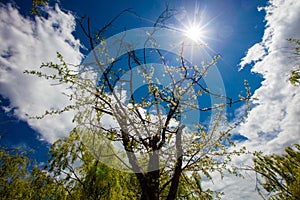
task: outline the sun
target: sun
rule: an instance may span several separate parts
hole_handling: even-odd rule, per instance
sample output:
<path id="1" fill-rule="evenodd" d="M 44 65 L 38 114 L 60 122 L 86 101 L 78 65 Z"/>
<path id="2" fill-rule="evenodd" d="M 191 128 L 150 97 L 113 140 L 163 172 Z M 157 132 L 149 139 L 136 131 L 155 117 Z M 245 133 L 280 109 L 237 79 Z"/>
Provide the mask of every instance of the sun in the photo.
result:
<path id="1" fill-rule="evenodd" d="M 195 42 L 200 42 L 200 37 L 201 39 L 202 32 L 200 27 L 195 25 L 193 25 L 189 27 L 184 31 L 186 36 Z"/>

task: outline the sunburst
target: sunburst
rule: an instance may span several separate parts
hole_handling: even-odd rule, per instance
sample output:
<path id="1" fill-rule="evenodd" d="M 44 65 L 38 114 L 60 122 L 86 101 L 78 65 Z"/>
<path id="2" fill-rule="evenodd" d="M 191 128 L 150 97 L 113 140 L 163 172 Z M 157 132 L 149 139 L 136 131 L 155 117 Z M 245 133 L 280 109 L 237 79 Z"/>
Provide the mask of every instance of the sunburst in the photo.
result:
<path id="1" fill-rule="evenodd" d="M 196 25 L 193 25 L 188 27 L 186 28 L 188 29 L 184 30 L 185 35 L 192 40 L 197 43 L 201 41 L 201 37 L 203 33 L 202 32 L 201 27 Z"/>

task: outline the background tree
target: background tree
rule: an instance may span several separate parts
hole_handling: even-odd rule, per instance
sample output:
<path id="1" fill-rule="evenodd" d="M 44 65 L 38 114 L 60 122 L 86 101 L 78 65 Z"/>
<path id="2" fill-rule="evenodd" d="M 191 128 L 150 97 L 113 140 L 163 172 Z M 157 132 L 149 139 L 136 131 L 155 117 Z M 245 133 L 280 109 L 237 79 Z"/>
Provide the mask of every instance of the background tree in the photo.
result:
<path id="1" fill-rule="evenodd" d="M 138 184 L 134 175 L 114 170 L 97 160 L 80 140 L 79 130 L 74 129 L 67 138 L 65 137 L 58 140 L 51 146 L 50 153 L 51 157 L 45 169 L 54 174 L 54 178 L 61 184 L 68 194 L 68 199 L 89 199 L 93 200 L 110 199 L 137 199 L 140 195 Z"/>
<path id="2" fill-rule="evenodd" d="M 267 199 L 281 199 L 294 200 L 299 199 L 300 195 L 300 187 L 299 189 L 300 181 L 300 145 L 298 144 L 293 145 L 293 146 L 285 148 L 285 154 L 281 155 L 271 154 L 273 155 L 264 155 L 260 152 L 255 154 L 254 163 L 254 170 L 258 173 L 257 180 L 258 185 L 257 187 L 259 194 L 265 199 L 264 191 L 258 186 L 261 186 L 264 190 L 268 192 Z"/>
<path id="3" fill-rule="evenodd" d="M 35 164 L 35 162 L 28 157 L 28 153 L 24 151 L 20 151 L 19 149 L 13 149 L 9 150 L 1 146 L 0 151 L 0 199 L 14 200 L 18 199 L 22 200 L 41 199 L 65 199 L 66 195 L 65 190 L 57 184 L 56 180 L 51 177 L 47 172 L 40 169 Z"/>
<path id="4" fill-rule="evenodd" d="M 87 28 L 80 22 L 84 32 L 90 42 L 93 61 L 85 68 L 93 67 L 93 74 L 101 74 L 96 82 L 80 69 L 66 63 L 58 52 L 59 65 L 52 62 L 43 63 L 41 68 L 49 68 L 55 70 L 53 74 L 36 71 L 27 71 L 25 72 L 56 81 L 60 84 L 66 84 L 70 89 L 69 97 L 75 103 L 60 110 L 46 111 L 45 115 L 61 113 L 73 109 L 77 111 L 74 121 L 78 124 L 75 130 L 88 134 L 90 138 L 100 137 L 101 141 L 106 139 L 113 143 L 118 142 L 122 145 L 125 154 L 119 155 L 112 147 L 111 152 L 127 169 L 135 173 L 141 192 L 140 198 L 155 200 L 162 198 L 170 200 L 175 199 L 183 190 L 184 198 L 200 198 L 206 196 L 212 197 L 212 191 L 201 189 L 201 175 L 211 179 L 210 173 L 217 171 L 222 175 L 224 170 L 233 172 L 228 164 L 232 155 L 239 155 L 244 150 L 229 151 L 229 147 L 235 145 L 230 139 L 230 131 L 236 126 L 228 124 L 222 113 L 225 107 L 243 101 L 249 101 L 250 91 L 248 87 L 246 97 L 241 97 L 236 100 L 211 90 L 203 85 L 203 79 L 212 67 L 216 64 L 217 55 L 210 61 L 204 61 L 197 66 L 186 62 L 184 55 L 184 44 L 174 44 L 182 47 L 178 57 L 169 57 L 154 45 L 150 48 L 145 46 L 153 42 L 151 39 L 157 30 L 166 27 L 166 20 L 172 17 L 172 10 L 167 8 L 159 17 L 145 42 L 144 50 L 131 50 L 131 44 L 122 43 L 122 48 L 129 49 L 122 59 L 108 56 L 103 33 L 122 13 L 132 11 L 126 10 L 117 16 L 95 35 L 91 34 L 90 20 L 88 19 Z M 75 176 L 80 168 L 72 169 L 78 157 L 88 168 L 86 172 L 91 173 L 101 164 L 85 153 L 79 157 L 80 153 L 65 141 L 60 140 L 52 146 L 53 159 L 49 166 L 51 171 L 55 171 L 55 177 L 65 173 L 66 179 L 65 185 L 70 188 L 74 188 L 74 181 L 79 182 L 83 190 L 87 191 L 79 175 Z M 191 110 L 202 112 L 217 111 L 210 126 L 202 126 L 199 121 L 188 128 L 181 120 L 186 116 L 185 110 Z M 127 78 L 121 78 L 125 70 L 133 72 L 134 65 L 141 68 L 135 72 L 148 85 L 144 89 L 144 96 L 137 96 L 132 89 L 135 79 L 132 72 Z M 159 61 L 164 70 L 163 74 L 170 80 L 168 84 L 163 86 L 153 82 L 163 82 L 165 78 L 159 79 L 154 77 L 155 68 L 147 64 L 154 58 Z M 220 99 L 218 103 L 205 107 L 199 107 L 199 99 L 212 97 Z M 98 152 L 99 147 L 94 145 L 90 149 L 94 156 L 100 158 L 104 155 Z M 103 122 L 103 117 L 113 119 L 115 126 L 107 127 Z M 116 82 L 127 83 L 130 88 L 125 88 L 122 84 L 116 89 Z M 92 189 L 89 195 L 99 197 L 97 190 Z M 191 189 L 187 184 L 192 184 L 194 189 L 189 194 L 184 191 Z M 154 107 L 155 114 L 148 109 Z M 76 139 L 72 139 L 82 141 L 82 136 Z M 168 165 L 161 165 L 164 161 Z M 124 66 L 124 58 L 127 64 Z M 124 158 L 129 162 L 123 162 Z M 116 186 L 118 182 L 112 182 Z M 123 67 L 120 68 L 120 61 Z M 185 187 L 181 184 L 186 183 Z M 111 177 L 108 172 L 107 176 Z"/>
<path id="5" fill-rule="evenodd" d="M 5 147 L 1 147 L 0 152 L 0 198 L 10 200 L 23 199 L 27 200 L 38 199 L 49 199 L 66 200 L 70 199 L 74 200 L 79 199 L 91 200 L 112 199 L 138 199 L 140 196 L 140 189 L 134 174 L 130 174 L 112 169 L 97 160 L 85 147 L 80 141 L 75 130 L 71 132 L 69 137 L 62 138 L 53 144 L 50 151 L 51 156 L 44 170 L 35 165 L 35 161 L 30 159 L 28 152 L 17 149 L 12 149 L 8 151 Z"/>

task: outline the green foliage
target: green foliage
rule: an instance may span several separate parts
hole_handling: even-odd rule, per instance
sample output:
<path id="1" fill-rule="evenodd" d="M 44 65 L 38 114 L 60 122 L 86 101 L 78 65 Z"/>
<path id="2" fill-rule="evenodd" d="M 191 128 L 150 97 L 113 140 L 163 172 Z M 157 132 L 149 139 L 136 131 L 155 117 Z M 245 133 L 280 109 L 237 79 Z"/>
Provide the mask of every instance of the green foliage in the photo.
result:
<path id="1" fill-rule="evenodd" d="M 32 0 L 32 6 L 31 11 L 30 9 L 31 14 L 37 15 L 39 16 L 40 14 L 40 10 L 39 12 L 40 6 L 46 5 L 48 1 L 49 0 Z"/>
<path id="2" fill-rule="evenodd" d="M 54 174 L 54 176 L 64 187 L 68 194 L 68 198 L 73 199 L 96 199 L 100 200 L 109 199 L 137 199 L 139 196 L 139 188 L 136 180 L 134 174 L 129 174 L 112 169 L 97 160 L 80 140 L 80 130 L 75 129 L 70 133 L 69 137 L 65 137 L 58 140 L 52 145 L 50 152 L 51 158 L 45 169 Z"/>
<path id="3" fill-rule="evenodd" d="M 110 168 L 96 159 L 79 140 L 78 132 L 73 129 L 69 137 L 61 138 L 53 144 L 50 151 L 51 157 L 43 171 L 35 165 L 33 160 L 29 159 L 28 155 L 26 152 L 15 149 L 8 151 L 1 146 L 0 153 L 0 199 L 16 200 L 17 199 L 27 200 L 35 199 L 66 200 L 70 199 L 75 200 L 83 200 L 130 199 L 138 199 L 140 192 L 136 177 L 132 174 L 118 171 Z"/>
<path id="4" fill-rule="evenodd" d="M 291 77 L 289 78 L 290 82 L 294 85 L 299 85 L 300 83 L 300 66 L 299 64 L 298 69 L 294 70 L 291 71 Z"/>
<path id="5" fill-rule="evenodd" d="M 0 153 L 0 199 L 14 200 L 18 199 L 22 200 L 41 199 L 55 199 L 59 200 L 61 199 L 65 199 L 65 192 L 62 187 L 58 186 L 55 181 L 47 172 L 40 169 L 35 165 L 33 161 L 29 159 L 27 153 L 18 149 L 13 149 L 9 151 L 1 146 Z"/>
<path id="6" fill-rule="evenodd" d="M 300 145 L 296 144 L 291 147 L 287 147 L 285 150 L 286 153 L 282 155 L 278 155 L 274 154 L 269 156 L 265 156 L 260 153 L 255 153 L 254 164 L 254 168 L 257 173 L 263 178 L 263 181 L 258 178 L 258 183 L 269 193 L 268 195 L 269 199 L 279 199 L 294 200 L 299 199 L 300 195 Z M 264 195 L 260 188 L 258 188 L 259 194 Z"/>

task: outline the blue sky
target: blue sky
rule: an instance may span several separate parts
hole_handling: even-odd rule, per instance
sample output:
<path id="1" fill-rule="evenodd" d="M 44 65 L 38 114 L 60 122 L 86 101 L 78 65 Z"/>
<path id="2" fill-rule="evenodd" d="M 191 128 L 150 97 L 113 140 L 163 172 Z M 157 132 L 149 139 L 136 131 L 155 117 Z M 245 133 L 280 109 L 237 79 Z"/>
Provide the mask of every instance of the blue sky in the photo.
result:
<path id="1" fill-rule="evenodd" d="M 47 18 L 35 18 L 29 15 L 30 3 L 19 0 L 12 4 L 3 0 L 0 9 L 0 54 L 0 89 L 1 99 L 0 125 L 1 143 L 10 146 L 20 146 L 27 149 L 36 149 L 35 157 L 41 162 L 45 162 L 47 150 L 50 144 L 58 138 L 67 135 L 72 126 L 71 120 L 73 113 L 68 113 L 61 116 L 54 116 L 38 121 L 28 117 L 42 114 L 44 110 L 51 108 L 58 108 L 68 103 L 60 93 L 65 89 L 59 86 L 54 89 L 47 82 L 27 76 L 22 73 L 25 69 L 36 69 L 42 62 L 55 60 L 56 51 L 60 51 L 68 62 L 76 64 L 80 63 L 89 50 L 89 46 L 87 41 L 75 20 L 84 15 L 91 16 L 92 29 L 96 30 L 102 27 L 123 9 L 132 8 L 141 18 L 135 16 L 131 14 L 126 14 L 116 21 L 112 27 L 104 35 L 108 38 L 127 29 L 146 27 L 151 26 L 165 7 L 165 1 L 123 1 L 119 0 L 103 1 L 61 1 L 58 6 L 53 3 L 45 11 Z M 202 39 L 211 48 L 210 55 L 221 54 L 217 66 L 223 80 L 227 96 L 236 97 L 244 90 L 243 80 L 248 79 L 252 91 L 258 100 L 254 101 L 255 106 L 247 119 L 235 132 L 249 139 L 241 144 L 252 150 L 261 150 L 267 153 L 279 153 L 288 145 L 300 141 L 299 131 L 300 101 L 299 89 L 288 84 L 288 74 L 295 64 L 288 55 L 292 50 L 286 39 L 291 37 L 300 39 L 300 5 L 298 0 L 276 1 L 243 0 L 179 1 L 169 1 L 169 7 L 186 11 L 188 18 L 192 18 L 197 10 L 205 26 L 205 33 Z M 206 187 L 213 187 L 218 190 L 230 191 L 224 199 L 250 199 L 255 197 L 253 178 L 249 175 L 248 179 L 242 180 L 228 177 L 218 184 L 212 186 L 207 182 Z M 228 111 L 229 119 L 233 120 L 243 109 L 243 105 L 237 105 Z M 177 20 L 170 21 L 170 26 L 182 29 L 186 23 L 185 18 Z M 250 164 L 252 159 L 246 156 L 234 161 L 238 164 L 244 163 Z M 61 24 L 57 31 L 51 27 L 53 23 Z M 237 182 L 245 187 L 236 188 Z"/>

